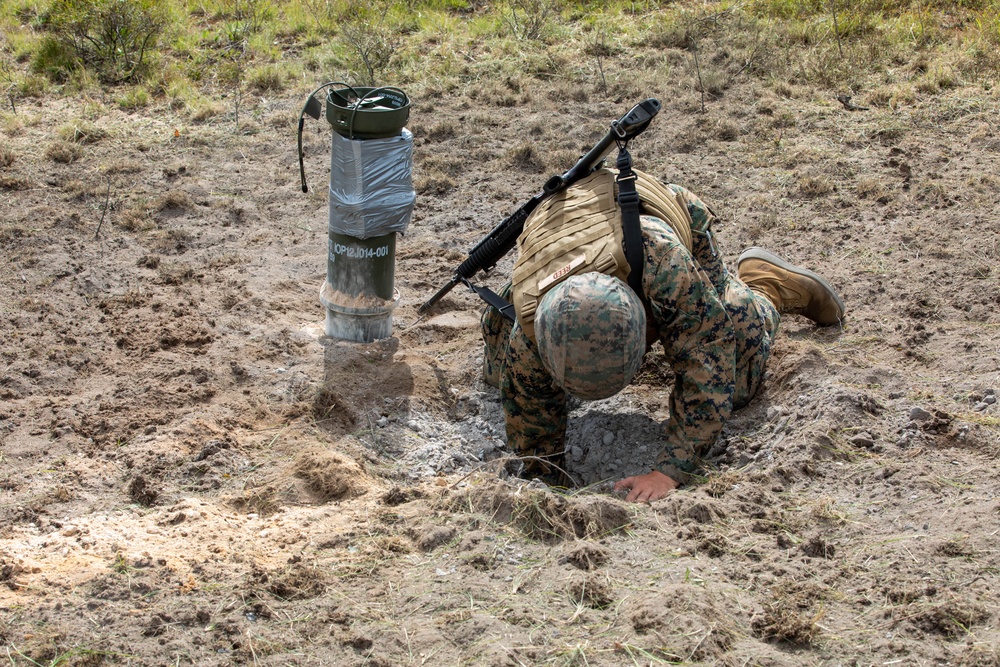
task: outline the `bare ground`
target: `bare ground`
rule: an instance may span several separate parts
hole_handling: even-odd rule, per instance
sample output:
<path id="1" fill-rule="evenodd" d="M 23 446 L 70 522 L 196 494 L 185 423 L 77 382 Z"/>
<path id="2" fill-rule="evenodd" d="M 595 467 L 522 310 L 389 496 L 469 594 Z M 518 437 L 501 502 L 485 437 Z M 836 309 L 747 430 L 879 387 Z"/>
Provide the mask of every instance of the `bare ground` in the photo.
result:
<path id="1" fill-rule="evenodd" d="M 2 139 L 14 160 L 0 168 L 0 644 L 11 665 L 443 664 L 1000 665 L 998 585 L 1000 327 L 997 100 L 977 87 L 930 95 L 909 106 L 849 113 L 827 92 L 787 85 L 736 84 L 702 111 L 700 95 L 654 80 L 615 85 L 605 94 L 586 82 L 526 90 L 474 84 L 458 93 L 412 88 L 418 196 L 410 231 L 398 244 L 397 285 L 402 295 L 392 339 L 367 346 L 324 340 L 319 291 L 326 265 L 325 124 L 307 126 L 307 166 L 314 193 L 299 192 L 293 133 L 303 90 L 258 105 L 237 133 L 231 116 L 198 125 L 160 108 L 130 115 L 93 99 L 48 100 L 21 108 Z M 755 243 L 820 271 L 842 290 L 850 315 L 844 328 L 818 330 L 792 317 L 784 321 L 765 394 L 732 420 L 711 457 L 706 481 L 648 506 L 629 505 L 608 492 L 606 481 L 644 466 L 665 413 L 671 374 L 652 356 L 634 385 L 613 400 L 576 407 L 569 458 L 592 487 L 566 495 L 503 478 L 503 422 L 495 396 L 479 382 L 478 301 L 457 289 L 429 319 L 416 321 L 416 311 L 479 237 L 599 138 L 609 122 L 646 95 L 663 98 L 666 108 L 632 148 L 639 167 L 698 192 L 725 221 L 717 232 L 728 260 Z M 56 128 L 74 121 L 77 142 L 59 140 Z"/>

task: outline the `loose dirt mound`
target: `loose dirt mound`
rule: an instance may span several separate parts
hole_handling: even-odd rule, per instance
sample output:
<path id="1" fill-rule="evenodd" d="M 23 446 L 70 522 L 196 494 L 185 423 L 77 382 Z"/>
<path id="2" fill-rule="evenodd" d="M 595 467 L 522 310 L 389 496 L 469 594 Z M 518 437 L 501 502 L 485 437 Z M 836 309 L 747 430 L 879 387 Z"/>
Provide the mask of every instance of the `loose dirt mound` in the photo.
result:
<path id="1" fill-rule="evenodd" d="M 447 508 L 453 511 L 473 511 L 488 516 L 492 520 L 504 525 L 510 525 L 531 538 L 546 542 L 577 538 L 589 539 L 609 535 L 627 528 L 633 521 L 632 513 L 620 503 L 598 496 L 567 497 L 519 484 L 514 486 L 501 482 L 485 482 L 471 487 L 448 501 Z"/>

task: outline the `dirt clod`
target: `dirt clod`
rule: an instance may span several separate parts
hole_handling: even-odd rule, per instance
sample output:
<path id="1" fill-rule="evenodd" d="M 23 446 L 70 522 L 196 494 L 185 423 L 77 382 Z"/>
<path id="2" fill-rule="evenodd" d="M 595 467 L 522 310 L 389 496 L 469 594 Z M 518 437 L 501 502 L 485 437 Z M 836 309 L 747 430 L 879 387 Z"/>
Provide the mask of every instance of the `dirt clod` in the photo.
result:
<path id="1" fill-rule="evenodd" d="M 816 623 L 817 619 L 801 611 L 795 602 L 786 598 L 779 598 L 764 604 L 763 611 L 752 619 L 752 627 L 756 635 L 768 641 L 783 642 L 802 645 L 811 643 L 819 636 L 820 630 Z"/>
<path id="2" fill-rule="evenodd" d="M 567 592 L 572 602 L 576 604 L 580 604 L 597 609 L 605 608 L 615 600 L 612 589 L 602 577 L 590 575 L 572 578 L 567 586 Z"/>
<path id="3" fill-rule="evenodd" d="M 142 475 L 135 475 L 129 484 L 128 489 L 128 495 L 134 502 L 147 507 L 154 505 L 159 496 L 159 491 Z"/>
<path id="4" fill-rule="evenodd" d="M 306 487 L 316 498 L 320 502 L 328 502 L 358 495 L 365 492 L 366 488 L 363 482 L 365 476 L 358 464 L 341 454 L 328 451 L 310 451 L 300 455 L 293 466 L 294 474 L 305 482 Z"/>
<path id="5" fill-rule="evenodd" d="M 589 571 L 597 568 L 608 562 L 610 558 L 610 553 L 604 546 L 590 542 L 583 541 L 576 543 L 570 543 L 559 561 L 568 563 L 579 569 Z"/>

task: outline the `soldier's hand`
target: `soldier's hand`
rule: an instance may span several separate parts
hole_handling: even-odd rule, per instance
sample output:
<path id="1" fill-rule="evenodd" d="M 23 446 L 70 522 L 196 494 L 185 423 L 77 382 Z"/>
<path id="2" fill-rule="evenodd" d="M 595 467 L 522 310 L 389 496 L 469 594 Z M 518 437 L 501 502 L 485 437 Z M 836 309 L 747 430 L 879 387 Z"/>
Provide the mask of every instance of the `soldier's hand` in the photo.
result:
<path id="1" fill-rule="evenodd" d="M 615 484 L 614 490 L 629 490 L 625 500 L 631 502 L 650 502 L 661 498 L 678 487 L 678 482 L 666 475 L 658 471 L 653 471 L 644 475 L 634 476 L 622 479 Z"/>

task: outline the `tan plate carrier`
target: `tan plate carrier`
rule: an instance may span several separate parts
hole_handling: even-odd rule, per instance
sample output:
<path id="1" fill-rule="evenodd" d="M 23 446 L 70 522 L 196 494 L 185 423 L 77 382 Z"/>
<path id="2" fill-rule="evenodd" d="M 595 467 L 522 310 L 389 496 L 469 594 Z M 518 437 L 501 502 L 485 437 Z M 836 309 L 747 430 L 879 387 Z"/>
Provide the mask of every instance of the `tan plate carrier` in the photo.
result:
<path id="1" fill-rule="evenodd" d="M 630 270 L 624 251 L 624 237 L 618 204 L 614 171 L 602 168 L 542 202 L 527 219 L 518 242 L 519 255 L 513 271 L 512 292 L 517 320 L 527 335 L 534 341 L 533 321 L 538 304 L 547 291 L 570 276 L 593 271 L 611 275 L 627 282 Z M 668 223 L 688 250 L 692 248 L 691 217 L 681 196 L 641 171 L 633 170 L 637 178 L 636 189 L 640 197 L 642 213 L 660 218 Z"/>

